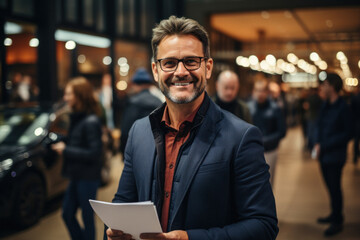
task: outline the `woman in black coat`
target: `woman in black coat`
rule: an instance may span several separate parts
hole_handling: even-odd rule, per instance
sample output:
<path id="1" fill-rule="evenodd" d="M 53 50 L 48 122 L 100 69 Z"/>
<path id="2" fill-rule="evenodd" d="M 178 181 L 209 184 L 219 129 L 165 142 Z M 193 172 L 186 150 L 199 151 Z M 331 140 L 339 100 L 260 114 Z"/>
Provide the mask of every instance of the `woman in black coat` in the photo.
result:
<path id="1" fill-rule="evenodd" d="M 96 194 L 100 181 L 102 147 L 101 134 L 101 123 L 98 116 L 101 112 L 100 104 L 95 100 L 93 89 L 90 83 L 84 78 L 75 78 L 68 83 L 65 89 L 64 99 L 72 111 L 70 118 L 70 129 L 66 141 L 57 143 L 52 145 L 52 149 L 64 156 L 63 175 L 71 180 L 70 182 L 63 201 L 63 218 L 70 233 L 72 239 L 83 239 L 90 240 L 95 239 L 95 232 L 94 215 L 88 200 L 96 198 Z M 84 225 L 84 229 L 81 228 L 76 218 L 76 213 L 78 208 L 82 208 L 82 218 Z"/>

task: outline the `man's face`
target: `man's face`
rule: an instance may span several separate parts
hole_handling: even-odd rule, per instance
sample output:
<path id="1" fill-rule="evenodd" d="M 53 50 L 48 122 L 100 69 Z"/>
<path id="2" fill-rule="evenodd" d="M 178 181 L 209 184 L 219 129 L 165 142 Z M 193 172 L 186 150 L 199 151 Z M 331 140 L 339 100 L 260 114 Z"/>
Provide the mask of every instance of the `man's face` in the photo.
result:
<path id="1" fill-rule="evenodd" d="M 231 102 L 236 99 L 238 93 L 239 87 L 239 83 L 238 79 L 236 75 L 230 73 L 226 73 L 223 77 L 218 80 L 216 84 L 216 88 L 217 94 L 221 101 L 226 102 L 226 103 Z"/>
<path id="2" fill-rule="evenodd" d="M 268 91 L 268 86 L 266 82 L 264 81 L 259 81 L 255 83 L 253 91 L 253 96 L 255 100 L 259 103 L 264 103 L 268 97 L 269 92 Z"/>
<path id="3" fill-rule="evenodd" d="M 152 62 L 152 69 L 155 81 L 158 82 L 160 89 L 168 100 L 178 104 L 188 103 L 192 102 L 204 93 L 206 82 L 211 76 L 213 61 L 211 58 L 206 61 L 202 59 L 200 67 L 198 70 L 189 71 L 185 68 L 182 62 L 179 62 L 176 70 L 172 72 L 164 72 L 160 67 L 159 62 Z M 164 38 L 160 43 L 158 47 L 158 52 L 157 59 L 170 58 L 182 59 L 185 57 L 204 57 L 202 43 L 195 37 L 191 35 L 171 35 Z"/>
<path id="4" fill-rule="evenodd" d="M 326 100 L 328 100 L 330 97 L 331 92 L 333 89 L 333 88 L 326 79 L 320 86 L 320 96 L 321 96 Z"/>

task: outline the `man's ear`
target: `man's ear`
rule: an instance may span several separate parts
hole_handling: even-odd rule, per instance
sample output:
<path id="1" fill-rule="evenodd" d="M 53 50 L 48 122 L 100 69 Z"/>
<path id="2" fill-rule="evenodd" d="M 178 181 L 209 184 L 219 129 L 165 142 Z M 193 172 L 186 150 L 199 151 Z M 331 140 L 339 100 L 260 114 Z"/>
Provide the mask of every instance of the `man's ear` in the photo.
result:
<path id="1" fill-rule="evenodd" d="M 212 71 L 213 67 L 213 60 L 214 59 L 210 58 L 208 60 L 207 58 L 206 65 L 206 71 L 205 75 L 206 73 L 206 78 L 207 80 L 211 78 Z"/>
<path id="2" fill-rule="evenodd" d="M 157 67 L 156 62 L 152 62 L 152 70 L 153 76 L 155 81 L 158 82 L 158 71 Z"/>

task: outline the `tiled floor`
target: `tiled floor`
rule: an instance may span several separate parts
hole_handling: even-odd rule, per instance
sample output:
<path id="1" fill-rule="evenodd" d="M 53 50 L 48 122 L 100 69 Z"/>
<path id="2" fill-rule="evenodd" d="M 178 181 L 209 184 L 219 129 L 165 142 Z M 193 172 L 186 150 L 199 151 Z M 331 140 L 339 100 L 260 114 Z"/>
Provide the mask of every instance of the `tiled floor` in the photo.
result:
<path id="1" fill-rule="evenodd" d="M 309 158 L 308 154 L 304 154 L 302 150 L 303 143 L 300 128 L 288 129 L 287 137 L 282 140 L 279 151 L 279 157 L 276 172 L 274 188 L 274 192 L 277 204 L 280 231 L 277 240 L 318 240 L 325 239 L 322 234 L 326 226 L 316 224 L 317 217 L 329 214 L 327 193 L 321 178 L 317 162 Z M 345 211 L 345 227 L 343 232 L 338 235 L 330 238 L 334 240 L 360 240 L 360 163 L 355 167 L 349 159 L 344 169 L 343 178 L 344 199 Z M 49 213 L 35 226 L 29 229 L 18 232 L 11 233 L 1 239 L 8 240 L 24 240 L 35 239 L 40 240 L 57 239 L 62 240 L 69 239 L 65 226 L 61 219 L 61 210 L 58 209 Z M 123 166 L 121 161 L 118 157 L 113 159 L 113 170 L 112 174 L 113 180 L 111 184 L 99 190 L 98 199 L 110 202 L 116 190 L 120 172 Z M 103 225 L 97 217 L 96 221 L 98 240 L 102 238 Z M 10 231 L 0 228 L 1 231 Z"/>

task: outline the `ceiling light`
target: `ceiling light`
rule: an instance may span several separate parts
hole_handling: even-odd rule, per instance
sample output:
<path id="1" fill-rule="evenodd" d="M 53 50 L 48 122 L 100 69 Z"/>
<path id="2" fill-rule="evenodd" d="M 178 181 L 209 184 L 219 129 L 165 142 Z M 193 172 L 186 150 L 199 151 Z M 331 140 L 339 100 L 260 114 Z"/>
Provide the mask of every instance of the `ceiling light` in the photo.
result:
<path id="1" fill-rule="evenodd" d="M 74 41 L 70 40 L 71 41 L 67 41 L 65 45 L 65 47 L 67 50 L 71 50 L 75 49 L 76 45 L 76 43 Z"/>
<path id="2" fill-rule="evenodd" d="M 248 67 L 250 66 L 250 63 L 248 58 L 240 56 L 239 55 L 236 59 L 236 62 L 239 66 Z"/>
<path id="3" fill-rule="evenodd" d="M 276 64 L 276 59 L 272 54 L 268 54 L 265 59 L 266 59 L 266 62 L 271 66 L 275 66 Z"/>
<path id="4" fill-rule="evenodd" d="M 258 58 L 254 55 L 250 55 L 252 56 L 249 56 L 249 61 L 251 65 L 257 65 L 259 62 Z"/>
<path id="5" fill-rule="evenodd" d="M 360 69 L 360 59 L 358 62 L 358 66 Z"/>
<path id="6" fill-rule="evenodd" d="M 314 62 L 318 61 L 320 59 L 319 55 L 315 52 L 312 52 L 310 55 L 310 60 Z"/>
<path id="7" fill-rule="evenodd" d="M 102 37 L 86 34 L 62 30 L 56 30 L 55 35 L 55 39 L 58 41 L 68 41 L 70 40 L 75 41 L 79 44 L 87 46 L 102 48 L 107 48 L 109 47 L 111 42 L 108 38 Z"/>
<path id="8" fill-rule="evenodd" d="M 77 59 L 79 63 L 85 63 L 86 61 L 86 56 L 82 54 L 80 55 L 79 55 Z"/>
<path id="9" fill-rule="evenodd" d="M 120 57 L 118 60 L 118 65 L 120 66 L 126 64 L 127 64 L 128 60 L 127 62 L 127 58 L 123 57 Z"/>
<path id="10" fill-rule="evenodd" d="M 297 64 L 298 58 L 294 53 L 289 53 L 287 56 L 287 60 L 292 63 L 295 64 Z"/>
<path id="11" fill-rule="evenodd" d="M 236 59 L 237 66 L 238 64 L 240 67 L 241 60 L 243 57 L 244 56 L 238 56 Z"/>
<path id="12" fill-rule="evenodd" d="M 126 81 L 122 80 L 120 81 L 116 84 L 117 89 L 121 91 L 126 90 L 128 85 Z"/>
<path id="13" fill-rule="evenodd" d="M 325 71 L 321 71 L 319 74 L 319 80 L 324 81 L 327 77 L 327 73 Z"/>
<path id="14" fill-rule="evenodd" d="M 19 25 L 15 23 L 11 22 L 6 22 L 4 27 L 4 31 L 5 35 L 18 34 L 22 32 L 22 27 Z"/>
<path id="15" fill-rule="evenodd" d="M 106 65 L 110 65 L 112 61 L 111 57 L 109 56 L 105 56 L 103 59 L 103 64 Z"/>
<path id="16" fill-rule="evenodd" d="M 336 54 L 336 58 L 341 61 L 343 59 L 346 57 L 344 53 L 341 51 L 340 51 Z"/>
<path id="17" fill-rule="evenodd" d="M 39 43 L 39 40 L 36 38 L 32 38 L 29 42 L 29 46 L 32 47 L 38 47 Z"/>
<path id="18" fill-rule="evenodd" d="M 263 59 L 260 63 L 260 68 L 263 70 L 269 70 L 269 66 L 267 62 L 264 60 Z"/>
<path id="19" fill-rule="evenodd" d="M 4 45 L 7 46 L 11 46 L 13 41 L 12 40 L 11 38 L 5 38 L 4 41 Z M 360 65 L 360 60 L 359 63 Z"/>
<path id="20" fill-rule="evenodd" d="M 326 62 L 325 61 L 321 61 L 318 66 L 319 66 L 319 69 L 324 70 L 326 70 L 328 66 Z"/>

